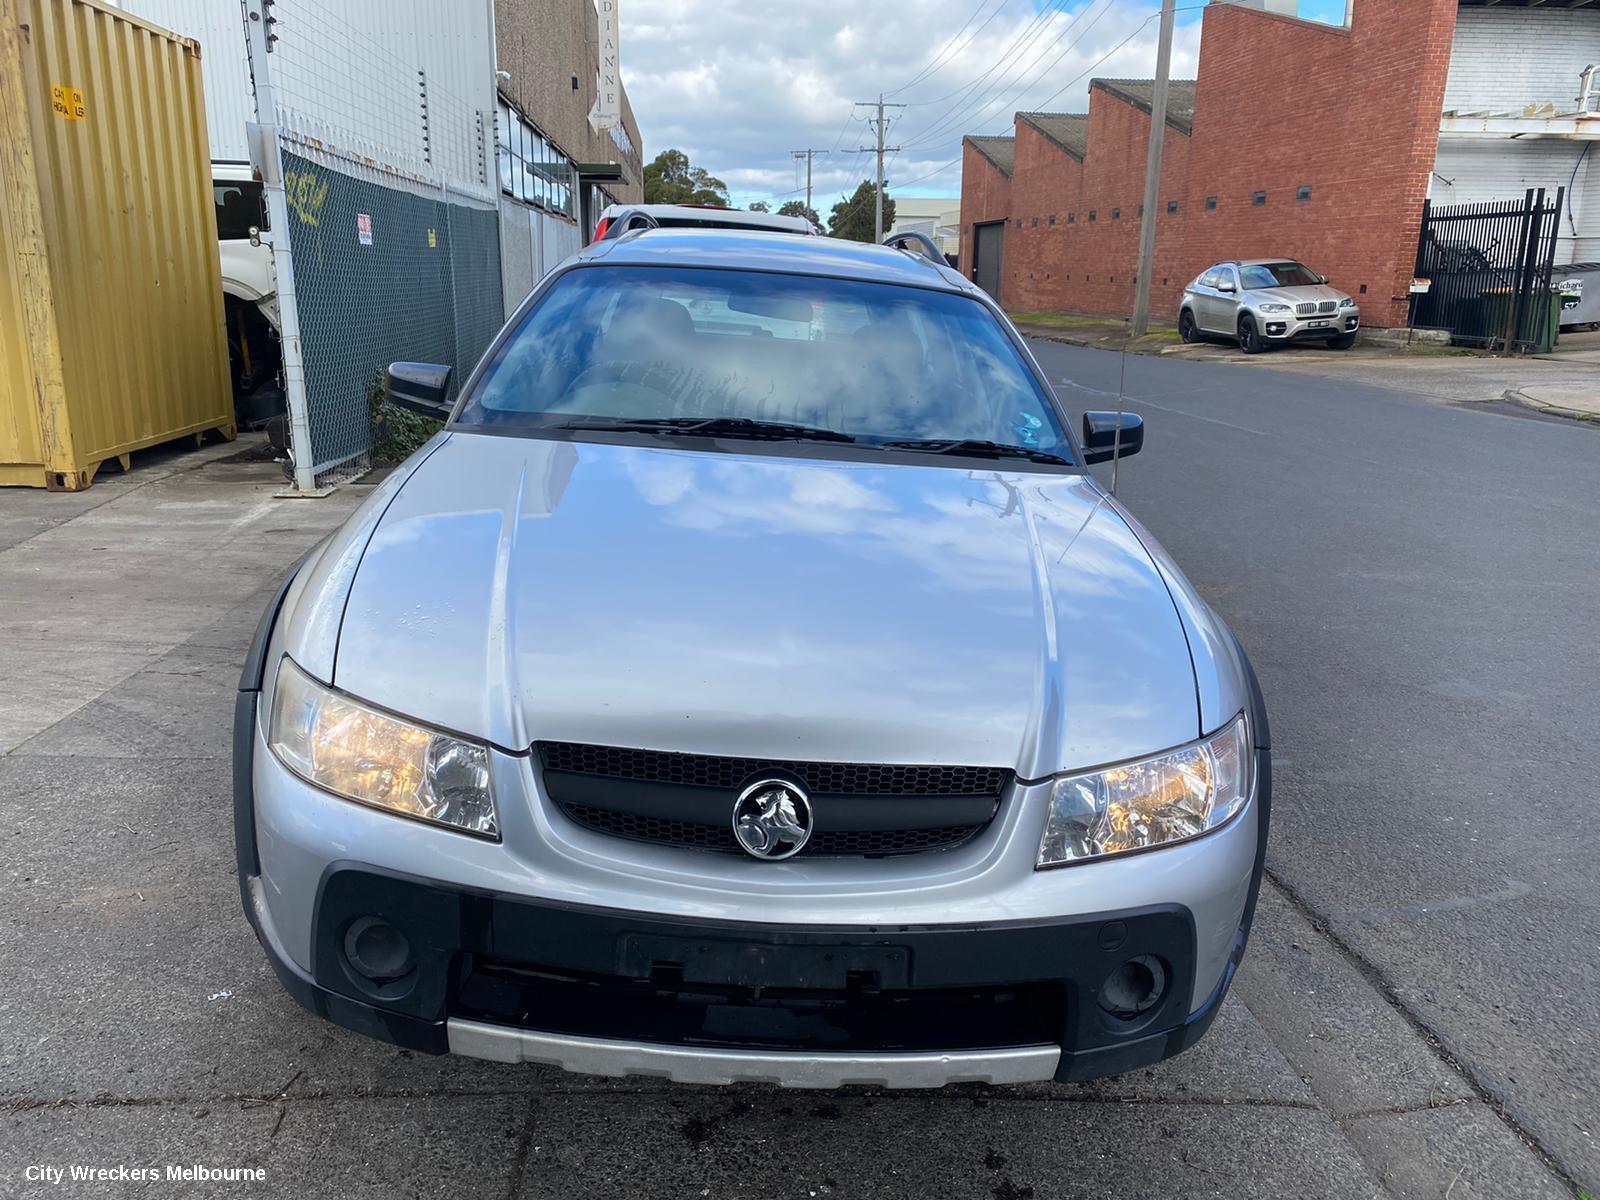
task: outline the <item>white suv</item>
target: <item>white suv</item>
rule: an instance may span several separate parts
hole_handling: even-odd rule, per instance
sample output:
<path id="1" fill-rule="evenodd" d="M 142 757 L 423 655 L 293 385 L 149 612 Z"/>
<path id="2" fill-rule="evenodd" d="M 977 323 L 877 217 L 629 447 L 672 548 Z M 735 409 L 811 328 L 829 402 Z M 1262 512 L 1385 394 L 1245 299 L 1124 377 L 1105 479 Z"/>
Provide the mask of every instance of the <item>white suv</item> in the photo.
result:
<path id="1" fill-rule="evenodd" d="M 650 228 L 688 228 L 750 230 L 815 235 L 819 232 L 806 218 L 712 206 L 656 204 L 610 205 L 603 211 L 595 230 L 594 241 L 617 237 L 633 229 Z"/>

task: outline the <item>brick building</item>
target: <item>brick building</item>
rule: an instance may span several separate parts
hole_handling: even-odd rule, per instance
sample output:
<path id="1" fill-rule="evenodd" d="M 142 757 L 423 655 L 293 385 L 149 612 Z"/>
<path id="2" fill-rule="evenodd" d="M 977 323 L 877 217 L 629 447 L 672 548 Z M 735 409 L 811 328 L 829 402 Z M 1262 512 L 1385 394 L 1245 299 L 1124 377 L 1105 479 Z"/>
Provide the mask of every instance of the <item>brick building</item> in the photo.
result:
<path id="1" fill-rule="evenodd" d="M 1600 9 L 1569 0 L 1351 0 L 1343 28 L 1265 10 L 1259 0 L 1213 0 L 1204 13 L 1197 78 L 1170 86 L 1151 309 L 1172 315 L 1185 282 L 1216 260 L 1267 255 L 1300 257 L 1360 298 L 1367 324 L 1404 325 L 1424 202 L 1519 198 L 1527 186 L 1569 189 L 1563 233 L 1573 254 L 1600 242 L 1600 155 L 1586 153 L 1600 128 L 1600 79 L 1587 106 L 1581 98 L 1578 60 L 1600 62 Z M 1013 308 L 1125 315 L 1131 307 L 1152 104 L 1150 80 L 1094 79 L 1086 114 L 1016 113 L 1012 136 L 965 138 L 961 218 L 966 272 Z"/>

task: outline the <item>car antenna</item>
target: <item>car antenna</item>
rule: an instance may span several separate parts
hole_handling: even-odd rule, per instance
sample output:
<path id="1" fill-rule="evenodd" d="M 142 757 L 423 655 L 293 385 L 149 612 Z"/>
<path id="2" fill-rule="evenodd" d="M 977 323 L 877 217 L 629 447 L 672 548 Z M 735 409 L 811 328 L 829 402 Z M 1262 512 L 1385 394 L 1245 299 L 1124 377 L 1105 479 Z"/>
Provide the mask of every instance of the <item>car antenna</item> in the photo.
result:
<path id="1" fill-rule="evenodd" d="M 1119 380 L 1117 418 L 1115 428 L 1112 463 L 1111 494 L 1115 497 L 1117 489 L 1120 454 L 1121 431 L 1124 408 L 1127 350 L 1124 345 L 1119 360 Z"/>

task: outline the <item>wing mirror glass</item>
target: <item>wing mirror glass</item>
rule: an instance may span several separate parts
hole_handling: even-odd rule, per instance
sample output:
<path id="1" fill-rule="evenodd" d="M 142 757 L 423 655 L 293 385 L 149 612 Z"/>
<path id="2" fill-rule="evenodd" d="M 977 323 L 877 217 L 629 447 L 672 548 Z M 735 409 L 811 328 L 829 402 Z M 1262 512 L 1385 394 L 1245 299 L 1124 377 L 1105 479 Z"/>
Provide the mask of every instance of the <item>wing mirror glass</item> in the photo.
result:
<path id="1" fill-rule="evenodd" d="M 388 367 L 386 377 L 386 401 L 396 407 L 440 420 L 448 419 L 452 405 L 446 399 L 452 368 L 446 365 L 410 362 L 395 362 Z"/>
<path id="2" fill-rule="evenodd" d="M 1128 412 L 1093 411 L 1082 414 L 1082 439 L 1085 462 L 1089 464 L 1111 461 L 1114 456 L 1124 458 L 1141 451 L 1144 438 L 1144 422 L 1141 416 Z M 1120 452 L 1117 447 L 1120 414 Z"/>

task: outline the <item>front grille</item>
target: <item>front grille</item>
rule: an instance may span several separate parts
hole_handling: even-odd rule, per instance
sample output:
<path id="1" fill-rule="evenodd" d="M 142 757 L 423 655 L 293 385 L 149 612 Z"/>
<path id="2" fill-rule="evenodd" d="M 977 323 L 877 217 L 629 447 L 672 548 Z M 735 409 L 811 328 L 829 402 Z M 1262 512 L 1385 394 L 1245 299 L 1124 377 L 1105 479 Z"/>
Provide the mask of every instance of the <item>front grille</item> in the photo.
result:
<path id="1" fill-rule="evenodd" d="M 545 769 L 618 779 L 733 789 L 762 773 L 777 772 L 794 777 L 814 794 L 927 796 L 976 795 L 1000 796 L 1012 772 L 999 768 L 962 766 L 808 762 L 697 755 L 563 742 L 548 742 L 538 744 Z"/>
<path id="2" fill-rule="evenodd" d="M 1338 302 L 1330 300 L 1320 302 L 1318 311 L 1323 314 L 1327 314 L 1335 312 L 1338 306 Z"/>
<path id="3" fill-rule="evenodd" d="M 732 853 L 742 853 L 732 836 L 731 825 L 713 825 L 595 808 L 586 804 L 557 803 L 569 818 L 594 831 L 628 839 L 675 846 L 709 849 Z M 984 827 L 977 824 L 929 829 L 816 831 L 803 850 L 803 856 L 879 857 L 953 848 L 966 842 Z"/>
<path id="4" fill-rule="evenodd" d="M 1305 316 L 1314 315 L 1318 310 L 1318 306 L 1316 302 L 1303 302 L 1296 305 L 1296 313 L 1300 316 Z"/>
<path id="5" fill-rule="evenodd" d="M 743 786 L 773 774 L 797 781 L 810 795 L 816 826 L 801 855 L 879 857 L 950 849 L 968 842 L 990 824 L 1013 773 L 1000 767 L 813 762 L 697 755 L 553 741 L 537 745 L 547 796 L 569 819 L 594 832 L 655 844 L 743 854 L 732 832 L 732 805 Z"/>

